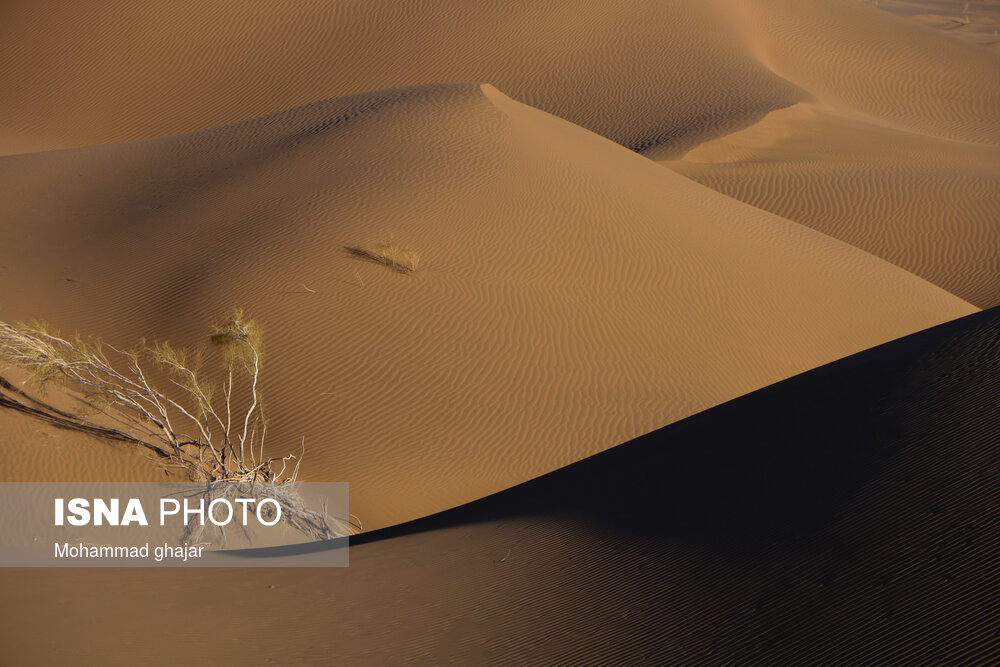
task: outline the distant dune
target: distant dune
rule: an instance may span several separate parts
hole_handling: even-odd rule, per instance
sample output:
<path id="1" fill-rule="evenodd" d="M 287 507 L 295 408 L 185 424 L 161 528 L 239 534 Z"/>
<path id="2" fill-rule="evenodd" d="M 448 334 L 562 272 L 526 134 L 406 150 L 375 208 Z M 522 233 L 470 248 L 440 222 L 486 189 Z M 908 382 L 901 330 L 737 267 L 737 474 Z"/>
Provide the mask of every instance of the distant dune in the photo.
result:
<path id="1" fill-rule="evenodd" d="M 276 454 L 307 443 L 309 479 L 350 479 L 354 510 L 372 527 L 414 518 L 498 491 L 759 387 L 851 353 L 973 311 L 969 304 L 869 254 L 701 187 L 591 132 L 514 101 L 488 86 L 471 84 L 409 88 L 342 98 L 212 130 L 139 142 L 0 158 L 0 197 L 6 204 L 3 313 L 6 319 L 43 318 L 61 330 L 90 332 L 122 346 L 145 337 L 195 345 L 234 304 L 249 307 L 267 331 L 269 369 L 265 378 Z M 386 231 L 421 252 L 419 272 L 406 276 L 349 254 Z"/>
<path id="2" fill-rule="evenodd" d="M 796 2 L 781 0 L 758 0 L 733 6 L 740 13 L 742 30 L 760 62 L 813 95 L 813 101 L 776 111 L 748 129 L 704 143 L 667 166 L 725 194 L 817 229 L 893 262 L 981 307 L 1000 305 L 1000 225 L 1000 115 L 1000 53 L 970 45 L 907 21 L 884 19 L 876 9 L 853 2 Z M 668 160 L 678 157 L 676 152 L 651 150 L 648 156 Z"/>
<path id="3" fill-rule="evenodd" d="M 611 4 L 486 2 L 363 0 L 329 3 L 310 0 L 235 2 L 181 0 L 152 7 L 119 0 L 87 8 L 64 2 L 40 9 L 28 3 L 3 6 L 2 13 L 0 93 L 0 126 L 11 128 L 12 150 L 70 147 L 168 134 L 219 125 L 334 97 L 400 86 L 483 80 L 514 97 L 632 147 L 660 141 L 687 143 L 748 123 L 770 110 L 801 100 L 802 92 L 755 61 L 722 15 L 705 2 L 651 3 L 615 0 Z"/>
<path id="4" fill-rule="evenodd" d="M 1000 143 L 993 111 L 1000 106 L 1000 81 L 995 75 L 1000 56 L 853 0 L 683 0 L 659 3 L 630 0 L 584 4 L 563 0 L 538 6 L 521 3 L 398 2 L 394 0 L 248 2 L 183 0 L 151 6 L 119 0 L 86 7 L 72 3 L 5 3 L 0 13 L 0 100 L 0 126 L 12 151 L 77 146 L 181 132 L 241 120 L 327 98 L 397 86 L 458 81 L 486 81 L 519 100 L 583 126 L 627 146 L 681 148 L 749 124 L 769 111 L 811 99 L 858 111 L 895 125 L 961 140 Z"/>
<path id="5" fill-rule="evenodd" d="M 1000 4 L 994 1 L 962 2 L 954 0 L 862 0 L 882 10 L 910 18 L 925 25 L 945 32 L 951 36 L 979 45 L 994 49 L 1000 47 Z"/>
<path id="6" fill-rule="evenodd" d="M 717 140 L 704 143 L 678 160 L 664 162 L 668 167 L 718 191 L 800 223 L 868 251 L 910 271 L 981 307 L 1000 305 L 1000 169 L 1000 148 L 938 139 L 880 126 L 812 105 L 801 105 L 777 111 L 752 127 Z"/>
<path id="7" fill-rule="evenodd" d="M 136 139 L 206 128 L 344 95 L 402 86 L 468 81 L 489 82 L 511 97 L 582 126 L 655 159 L 675 159 L 704 142 L 724 138 L 796 103 L 818 110 L 814 119 L 798 118 L 796 132 L 809 134 L 805 151 L 789 150 L 753 160 L 751 180 L 741 164 L 677 170 L 720 191 L 840 238 L 901 266 L 984 308 L 1000 303 L 995 256 L 983 256 L 995 242 L 1000 183 L 1000 52 L 970 44 L 857 0 L 684 0 L 666 3 L 623 1 L 586 5 L 563 1 L 536 7 L 507 3 L 351 1 L 331 5 L 310 0 L 281 3 L 183 0 L 152 7 L 117 1 L 86 8 L 71 4 L 6 3 L 0 13 L 0 154 Z M 878 149 L 841 151 L 840 140 L 853 144 L 876 142 Z M 834 150 L 834 155 L 811 149 L 813 137 Z M 968 155 L 971 163 L 954 172 L 949 166 Z M 877 151 L 881 159 L 873 169 L 866 159 Z"/>
<path id="8" fill-rule="evenodd" d="M 745 396 L 519 487 L 437 516 L 369 535 L 353 546 L 347 569 L 144 571 L 61 570 L 2 573 L 7 604 L 0 607 L 6 654 L 17 662 L 100 664 L 138 659 L 162 664 L 242 664 L 264 653 L 294 664 L 608 664 L 885 664 L 994 662 L 1000 648 L 993 623 L 1000 544 L 996 539 L 996 500 L 1000 430 L 1000 310 L 990 310 L 885 345 Z M 177 643 L 149 627 L 149 616 L 189 614 L 193 599 L 220 635 L 241 641 L 214 641 L 209 635 Z M 33 627 L 65 627 L 42 644 L 31 640 Z M 248 618 L 233 610 L 261 609 Z"/>

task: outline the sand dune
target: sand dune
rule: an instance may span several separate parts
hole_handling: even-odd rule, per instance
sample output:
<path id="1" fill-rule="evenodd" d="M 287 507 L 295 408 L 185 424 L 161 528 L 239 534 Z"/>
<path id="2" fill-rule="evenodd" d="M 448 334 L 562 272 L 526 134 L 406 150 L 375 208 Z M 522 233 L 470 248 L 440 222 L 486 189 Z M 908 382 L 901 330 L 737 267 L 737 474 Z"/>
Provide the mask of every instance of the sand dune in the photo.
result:
<path id="1" fill-rule="evenodd" d="M 538 6 L 521 3 L 398 2 L 390 0 L 327 3 L 309 0 L 280 3 L 182 0 L 152 8 L 119 1 L 86 8 L 67 3 L 46 7 L 5 4 L 0 25 L 0 60 L 6 64 L 0 76 L 0 125 L 29 145 L 59 148 L 161 135 L 214 126 L 337 96 L 407 85 L 463 81 L 487 81 L 511 96 L 631 146 L 660 142 L 689 144 L 753 121 L 767 111 L 799 101 L 802 93 L 754 61 L 725 25 L 702 2 L 582 4 L 565 1 Z"/>
<path id="2" fill-rule="evenodd" d="M 124 482 L 141 481 L 164 481 L 164 475 L 159 466 L 142 453 L 126 449 L 117 444 L 41 424 L 32 417 L 15 414 L 7 410 L 0 410 L 0 434 L 4 441 L 0 448 L 12 461 L 0 471 L 0 481 L 49 481 L 62 480 L 95 481 L 115 480 Z"/>
<path id="3" fill-rule="evenodd" d="M 1000 55 L 856 0 L 768 0 L 652 3 L 629 1 L 584 5 L 562 1 L 540 7 L 484 2 L 473 7 L 436 2 L 244 3 L 184 1 L 152 8 L 119 1 L 85 9 L 66 2 L 39 9 L 30 3 L 7 3 L 0 11 L 0 153 L 15 153 L 136 139 L 212 127 L 329 98 L 398 86 L 463 81 L 487 81 L 512 97 L 577 124 L 655 159 L 671 160 L 700 145 L 725 138 L 789 107 L 817 109 L 825 118 L 809 131 L 821 144 L 874 142 L 890 150 L 873 173 L 869 172 L 871 149 L 821 157 L 810 148 L 753 162 L 754 178 L 748 185 L 742 169 L 682 172 L 730 195 L 858 245 L 984 307 L 998 304 L 994 258 L 983 256 L 993 241 L 1000 159 L 978 146 L 1000 146 Z M 973 161 L 955 173 L 949 167 L 968 153 Z M 787 187 L 806 192 L 809 201 L 795 201 Z M 914 222 L 912 211 L 931 211 Z"/>
<path id="4" fill-rule="evenodd" d="M 268 332 L 268 388 L 276 453 L 307 444 L 306 477 L 352 482 L 352 507 L 369 526 L 386 525 L 456 505 L 523 481 L 784 377 L 974 310 L 970 305 L 914 276 L 838 241 L 715 193 L 579 127 L 509 99 L 492 87 L 469 84 L 402 89 L 337 99 L 214 130 L 133 143 L 0 158 L 0 175 L 7 216 L 2 226 L 4 319 L 40 317 L 62 330 L 80 329 L 124 346 L 144 337 L 194 345 L 234 304 L 249 308 Z M 422 270 L 406 276 L 352 256 L 345 248 L 365 245 L 385 231 L 422 252 Z"/>
<path id="5" fill-rule="evenodd" d="M 1000 452 L 1000 311 L 993 309 L 902 339 L 761 390 L 496 496 L 400 527 L 368 534 L 353 547 L 349 569 L 150 571 L 79 570 L 0 572 L 8 603 L 0 607 L 6 658 L 20 662 L 98 664 L 137 659 L 150 664 L 232 664 L 268 658 L 298 664 L 608 664 L 873 664 L 994 662 L 998 656 L 995 626 L 989 623 L 995 602 L 997 457 Z M 172 642 L 147 619 L 190 614 L 193 599 L 228 641 Z M 64 627 L 41 645 L 32 639 L 32 627 Z M 235 609 L 261 609 L 249 618 L 231 613 Z M 79 654 L 84 640 L 93 652 Z"/>
<path id="6" fill-rule="evenodd" d="M 271 454 L 305 451 L 303 479 L 351 483 L 351 510 L 365 523 L 346 569 L 0 570 L 0 664 L 878 664 L 1000 661 L 994 623 L 1000 387 L 1000 49 L 983 47 L 994 11 L 978 2 L 961 26 L 949 18 L 962 3 L 925 0 L 723 0 L 508 3 L 407 0 L 30 3 L 0 3 L 0 321 L 37 318 L 126 347 L 144 338 L 198 346 L 233 306 L 244 306 L 264 327 Z M 168 474 L 138 451 L 65 431 L 4 408 L 0 410 L 0 480 L 150 480 Z M 395 271 L 365 254 L 386 234 L 420 253 L 416 272 Z M 210 619 L 210 631 L 192 635 L 191 614 Z M 72 399 L 56 392 L 46 399 L 67 408 Z"/>
<path id="7" fill-rule="evenodd" d="M 565 0 L 540 6 L 506 3 L 353 1 L 331 4 L 308 0 L 280 3 L 183 0 L 153 7 L 121 1 L 86 8 L 73 4 L 4 3 L 0 23 L 0 124 L 5 151 L 68 147 L 162 135 L 219 125 L 332 97 L 397 86 L 460 81 L 486 81 L 519 100 L 569 120 L 630 147 L 675 151 L 752 123 L 768 111 L 814 99 L 912 129 L 972 142 L 1000 143 L 993 111 L 1000 106 L 997 55 L 852 0 L 805 2 L 794 0 L 639 2 L 632 0 L 584 4 Z"/>
<path id="8" fill-rule="evenodd" d="M 912 272 L 983 308 L 1000 304 L 1000 229 L 1000 149 L 912 134 L 853 119 L 810 103 L 777 111 L 750 128 L 702 145 L 678 160 L 663 162 L 666 166 L 716 190 L 808 226 L 870 252 Z"/>
<path id="9" fill-rule="evenodd" d="M 36 397 L 64 411 L 73 411 L 79 406 L 72 397 L 58 391 L 37 392 L 28 374 L 18 369 L 3 368 L 0 373 L 0 452 L 10 457 L 8 465 L 0 466 L 0 482 L 17 481 L 52 481 L 71 480 L 100 482 L 108 480 L 118 480 L 123 482 L 144 481 L 165 481 L 165 475 L 159 461 L 153 461 L 146 452 L 76 431 L 58 428 L 49 422 L 23 412 L 17 404 L 13 406 L 3 400 L 22 398 L 9 390 L 10 386 L 31 388 Z"/>
<path id="10" fill-rule="evenodd" d="M 834 110 L 855 115 L 883 125 L 962 142 L 1000 145 L 1000 127 L 995 110 L 1000 107 L 1000 57 L 996 52 L 959 41 L 853 0 L 834 0 L 826 2 L 802 2 L 798 0 L 751 0 L 744 2 L 713 0 L 714 5 L 726 8 L 757 60 L 776 74 L 807 91 L 818 102 Z"/>
<path id="11" fill-rule="evenodd" d="M 1000 46 L 1000 6 L 995 2 L 958 2 L 954 0 L 863 0 L 879 9 L 910 18 L 925 25 L 944 31 L 951 36 L 983 46 L 993 48 Z"/>

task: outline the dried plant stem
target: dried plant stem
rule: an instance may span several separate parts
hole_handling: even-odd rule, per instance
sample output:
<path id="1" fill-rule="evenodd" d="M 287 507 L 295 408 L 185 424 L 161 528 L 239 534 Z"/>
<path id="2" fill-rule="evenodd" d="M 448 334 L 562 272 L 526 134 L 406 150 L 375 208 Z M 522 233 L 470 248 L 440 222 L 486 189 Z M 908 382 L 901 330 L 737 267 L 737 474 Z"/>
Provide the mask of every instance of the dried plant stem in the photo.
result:
<path id="1" fill-rule="evenodd" d="M 262 333 L 255 322 L 237 309 L 211 337 L 211 342 L 221 350 L 224 367 L 221 404 L 214 401 L 215 388 L 200 372 L 202 356 L 176 349 L 166 343 L 143 344 L 132 350 L 123 350 L 99 341 L 81 338 L 65 339 L 41 324 L 0 324 L 0 362 L 29 372 L 40 389 L 55 381 L 72 391 L 86 412 L 77 414 L 58 409 L 0 377 L 0 407 L 16 410 L 61 427 L 141 446 L 162 458 L 166 467 L 182 468 L 193 481 L 233 484 L 249 490 L 258 487 L 283 497 L 283 516 L 316 539 L 336 536 L 325 517 L 297 505 L 290 490 L 297 477 L 302 456 L 266 457 L 263 449 L 268 426 L 261 407 Z M 153 368 L 168 381 L 169 389 L 157 389 L 149 378 Z M 247 388 L 238 402 L 234 389 L 238 383 Z M 291 461 L 296 461 L 289 476 L 284 475 Z"/>

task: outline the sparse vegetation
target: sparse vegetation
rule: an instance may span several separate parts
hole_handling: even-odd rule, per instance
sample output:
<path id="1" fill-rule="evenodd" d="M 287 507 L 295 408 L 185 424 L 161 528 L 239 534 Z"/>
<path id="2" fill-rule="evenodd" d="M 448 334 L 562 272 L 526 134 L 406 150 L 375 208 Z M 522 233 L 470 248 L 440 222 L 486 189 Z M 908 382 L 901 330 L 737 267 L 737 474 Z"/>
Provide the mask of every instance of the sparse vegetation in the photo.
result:
<path id="1" fill-rule="evenodd" d="M 256 322 L 237 308 L 222 326 L 216 327 L 209 340 L 221 359 L 221 381 L 217 385 L 202 372 L 207 350 L 187 351 L 159 342 L 126 350 L 83 336 L 64 338 L 41 323 L 0 323 L 0 363 L 28 371 L 39 393 L 50 383 L 61 384 L 72 392 L 83 409 L 73 413 L 56 408 L 0 377 L 0 407 L 12 408 L 60 426 L 144 447 L 161 458 L 167 469 L 181 469 L 190 479 L 219 487 L 236 485 L 242 492 L 268 493 L 283 503 L 282 512 L 290 524 L 317 539 L 336 536 L 325 515 L 307 510 L 297 504 L 290 487 L 297 477 L 302 457 L 291 454 L 281 457 L 266 457 L 264 449 L 267 427 L 260 386 L 263 359 L 262 332 Z"/>
<path id="2" fill-rule="evenodd" d="M 371 248 L 349 247 L 345 249 L 352 254 L 389 267 L 399 272 L 406 273 L 412 273 L 418 269 L 420 257 L 419 253 L 411 248 L 399 245 L 392 234 L 387 234 L 372 244 Z"/>

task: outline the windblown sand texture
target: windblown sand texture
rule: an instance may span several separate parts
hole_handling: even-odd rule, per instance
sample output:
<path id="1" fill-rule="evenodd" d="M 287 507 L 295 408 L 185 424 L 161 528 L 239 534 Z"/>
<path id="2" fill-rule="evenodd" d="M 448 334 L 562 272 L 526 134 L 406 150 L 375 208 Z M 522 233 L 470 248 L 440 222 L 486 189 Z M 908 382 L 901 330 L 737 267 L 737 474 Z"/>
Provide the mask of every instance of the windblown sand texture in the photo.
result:
<path id="1" fill-rule="evenodd" d="M 133 143 L 6 157 L 0 164 L 8 209 L 5 310 L 14 320 L 38 316 L 63 331 L 76 326 L 122 347 L 147 336 L 192 346 L 207 336 L 210 324 L 235 304 L 250 308 L 267 332 L 271 442 L 290 451 L 305 437 L 309 459 L 306 479 L 348 479 L 357 513 L 374 527 L 411 519 L 498 491 L 790 375 L 973 310 L 960 299 L 860 250 L 713 192 L 593 133 L 512 100 L 488 85 L 464 84 L 409 88 L 343 98 L 213 130 Z M 422 251 L 421 271 L 406 276 L 348 253 L 385 229 Z M 73 182 L 77 196 L 52 199 L 51 182 Z"/>
<path id="2" fill-rule="evenodd" d="M 290 571 L 0 571 L 0 664 L 260 664 L 607 664 L 849 664 L 932 659 L 989 659 L 1000 643 L 985 627 L 995 548 L 995 494 L 997 318 L 1000 290 L 1000 54 L 983 36 L 993 4 L 971 3 L 977 30 L 946 30 L 926 17 L 963 11 L 962 3 L 837 0 L 710 0 L 511 3 L 344 1 L 131 3 L 123 0 L 96 4 L 8 2 L 0 14 L 0 322 L 38 318 L 127 347 L 146 337 L 196 347 L 233 306 L 244 306 L 264 327 L 270 454 L 304 450 L 303 479 L 351 483 L 351 510 L 365 522 L 347 569 Z M 0 410 L 0 480 L 161 480 L 164 472 L 142 454 Z M 185 613 L 195 601 L 221 623 L 219 641 L 198 640 L 195 648 L 148 630 L 148 618 Z M 399 271 L 363 252 L 388 234 L 420 254 L 416 271 Z M 31 627 L 75 628 L 43 643 Z"/>
<path id="3" fill-rule="evenodd" d="M 518 487 L 438 515 L 363 536 L 351 548 L 351 566 L 345 569 L 233 570 L 32 570 L 5 577 L 5 604 L 0 609 L 6 655 L 17 664 L 112 664 L 134 661 L 159 664 L 263 664 L 262 654 L 281 664 L 609 664 L 902 664 L 937 658 L 949 664 L 994 663 L 1000 654 L 994 622 L 998 558 L 996 497 L 1000 440 L 1000 310 L 993 309 L 879 347 L 750 394 Z M 135 609 L 176 619 L 190 613 L 196 602 L 198 612 L 215 620 L 215 630 L 232 641 L 169 642 Z M 41 645 L 31 637 L 37 625 L 67 628 Z M 261 610 L 244 618 L 240 609 Z"/>
<path id="4" fill-rule="evenodd" d="M 1000 4 L 993 0 L 962 2 L 951 0 L 864 0 L 869 4 L 885 11 L 910 18 L 925 25 L 947 32 L 951 35 L 969 42 L 991 48 L 997 48 L 1000 43 Z"/>

